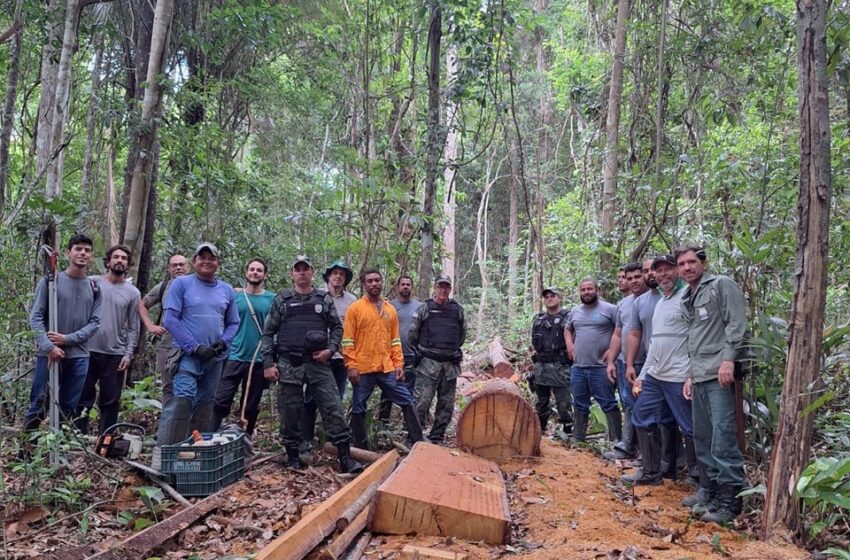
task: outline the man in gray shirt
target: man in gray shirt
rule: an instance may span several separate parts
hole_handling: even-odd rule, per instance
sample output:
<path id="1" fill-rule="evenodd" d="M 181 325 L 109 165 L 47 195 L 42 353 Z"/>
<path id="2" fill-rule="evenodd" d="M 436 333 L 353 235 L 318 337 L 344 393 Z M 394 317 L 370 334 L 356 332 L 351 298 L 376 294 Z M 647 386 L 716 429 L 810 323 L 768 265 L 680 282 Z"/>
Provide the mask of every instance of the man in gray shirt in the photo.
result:
<path id="1" fill-rule="evenodd" d="M 137 308 L 140 301 L 140 293 L 125 277 L 132 260 L 132 253 L 129 247 L 122 245 L 114 245 L 108 249 L 104 260 L 106 272 L 103 276 L 95 278 L 100 288 L 102 301 L 101 327 L 89 343 L 91 354 L 87 376 L 78 407 L 79 416 L 76 426 L 86 435 L 89 425 L 89 412 L 97 399 L 100 416 L 99 434 L 103 434 L 107 428 L 117 423 L 121 393 L 125 383 L 125 378 L 138 342 L 140 325 Z"/>
<path id="2" fill-rule="evenodd" d="M 606 415 L 609 431 L 609 439 L 613 442 L 621 439 L 621 416 L 614 394 L 614 386 L 607 377 L 606 366 L 610 343 L 616 324 L 616 306 L 598 298 L 598 285 L 594 279 L 586 278 L 581 282 L 579 287 L 581 304 L 574 307 L 569 316 L 567 327 L 564 332 L 568 355 L 573 362 L 571 373 L 571 385 L 574 407 L 574 418 L 573 439 L 578 442 L 585 442 L 592 396 Z"/>
<path id="3" fill-rule="evenodd" d="M 23 424 L 26 431 L 35 431 L 44 417 L 48 399 L 49 367 L 57 361 L 59 365 L 59 394 L 49 397 L 57 399 L 61 412 L 66 420 L 73 418 L 86 377 L 89 360 L 89 351 L 87 342 L 99 328 L 101 300 L 97 284 L 86 276 L 87 267 L 92 257 L 92 240 L 85 235 L 76 234 L 68 241 L 66 255 L 70 259 L 67 268 L 58 274 L 56 282 L 57 298 L 57 331 L 50 331 L 48 319 L 48 287 L 47 278 L 42 278 L 37 285 L 35 299 L 31 309 L 30 326 L 35 335 L 37 346 L 35 372 L 30 397 L 30 405 L 24 417 Z"/>
<path id="4" fill-rule="evenodd" d="M 404 381 L 412 392 L 415 388 L 415 352 L 409 341 L 409 332 L 413 322 L 413 315 L 422 303 L 412 296 L 413 284 L 412 277 L 408 275 L 401 275 L 397 282 L 397 297 L 390 302 L 397 312 L 404 362 Z M 379 408 L 379 420 L 386 421 L 390 418 L 392 402 L 386 395 L 382 393 Z"/>

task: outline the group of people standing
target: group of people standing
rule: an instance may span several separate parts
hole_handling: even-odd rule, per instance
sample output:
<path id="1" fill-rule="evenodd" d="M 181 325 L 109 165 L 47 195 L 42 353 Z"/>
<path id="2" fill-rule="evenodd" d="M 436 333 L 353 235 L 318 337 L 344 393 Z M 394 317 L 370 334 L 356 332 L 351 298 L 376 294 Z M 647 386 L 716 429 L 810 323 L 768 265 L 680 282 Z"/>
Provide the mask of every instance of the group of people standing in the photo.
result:
<path id="1" fill-rule="evenodd" d="M 436 396 L 437 404 L 429 440 L 441 443 L 453 414 L 455 389 L 466 331 L 463 308 L 451 298 L 452 280 L 446 275 L 436 276 L 433 297 L 422 303 L 412 297 L 413 279 L 404 275 L 395 283 L 396 299 L 385 300 L 383 273 L 371 268 L 362 275 L 363 295 L 360 299 L 347 290 L 354 273 L 342 260 L 331 263 L 324 271 L 325 288 L 313 287 L 315 268 L 308 256 L 296 256 L 289 271 L 293 286 L 276 293 L 264 289 L 269 270 L 263 258 L 253 257 L 245 265 L 243 287 L 235 288 L 217 276 L 222 257 L 215 244 L 200 243 L 189 261 L 179 253 L 168 260 L 169 279 L 153 287 L 143 299 L 125 276 L 133 258 L 129 248 L 119 244 L 106 251 L 104 276 L 86 276 L 92 256 L 92 240 L 77 234 L 67 244 L 68 269 L 58 275 L 57 332 L 48 330 L 46 279 L 39 282 L 30 321 L 38 343 L 36 371 L 24 424 L 27 431 L 35 430 L 45 415 L 50 363 L 60 362 L 58 402 L 64 417 L 85 433 L 99 387 L 100 434 L 118 422 L 120 396 L 139 336 L 140 323 L 158 340 L 155 367 L 162 380 L 163 396 L 153 466 L 159 468 L 162 446 L 183 442 L 194 429 L 204 432 L 216 431 L 230 414 L 237 393 L 241 391 L 238 420 L 248 437 L 253 437 L 264 390 L 277 381 L 279 394 L 280 432 L 290 468 L 301 468 L 301 454 L 313 446 L 317 413 L 321 413 L 325 436 L 335 446 L 342 472 L 359 472 L 363 467 L 350 456 L 351 437 L 358 447 L 368 448 L 366 405 L 376 386 L 381 388 L 380 419 L 388 420 L 393 403 L 401 408 L 409 445 L 423 439 L 422 429 Z M 353 388 L 350 421 L 346 421 L 342 401 L 349 385 Z M 155 321 L 150 312 L 158 304 L 163 310 Z"/>
<path id="2" fill-rule="evenodd" d="M 742 453 L 736 436 L 735 389 L 749 355 L 746 323 L 746 302 L 740 287 L 729 277 L 707 274 L 704 248 L 684 245 L 671 254 L 620 267 L 617 286 L 624 297 L 617 305 L 601 300 L 595 279 L 585 278 L 578 287 L 581 303 L 568 312 L 561 308 L 561 291 L 554 286 L 541 292 L 546 310 L 535 317 L 532 327 L 533 367 L 530 381 L 536 396 L 538 416 L 544 431 L 549 420 L 553 395 L 562 429 L 576 441 L 585 443 L 592 397 L 605 415 L 611 449 L 603 454 L 607 459 L 628 462 L 636 469 L 622 478 L 635 485 L 661 485 L 664 478 L 676 479 L 682 447 L 689 477 L 697 484 L 697 491 L 682 501 L 706 522 L 729 522 L 742 512 L 739 494 L 746 484 Z"/>

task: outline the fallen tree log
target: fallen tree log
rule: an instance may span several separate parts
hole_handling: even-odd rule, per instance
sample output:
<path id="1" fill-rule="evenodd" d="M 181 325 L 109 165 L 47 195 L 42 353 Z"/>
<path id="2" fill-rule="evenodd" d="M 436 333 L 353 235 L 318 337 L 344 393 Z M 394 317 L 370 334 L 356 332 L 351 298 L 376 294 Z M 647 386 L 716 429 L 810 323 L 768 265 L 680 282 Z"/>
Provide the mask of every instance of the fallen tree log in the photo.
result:
<path id="1" fill-rule="evenodd" d="M 461 538 L 474 541 L 481 540 L 493 544 L 504 544 L 510 542 L 510 516 L 504 479 L 498 466 L 491 461 L 428 443 L 419 442 L 399 466 L 377 490 L 370 529 L 374 533 L 384 533 L 402 535 L 411 534 Z"/>
<path id="2" fill-rule="evenodd" d="M 492 365 L 494 377 L 507 379 L 514 375 L 514 370 L 507 358 L 506 353 L 499 336 L 495 336 L 490 342 L 488 346 L 488 352 L 490 364 Z"/>
<path id="3" fill-rule="evenodd" d="M 502 379 L 493 379 L 483 385 L 483 388 L 473 395 L 459 417 L 457 425 L 457 437 L 458 447 L 462 450 L 500 463 L 514 456 L 540 456 L 541 429 L 539 420 L 532 406 L 523 396 L 519 388 L 514 384 Z"/>
<path id="4" fill-rule="evenodd" d="M 370 507 L 366 506 L 360 512 L 331 543 L 322 550 L 319 555 L 319 560 L 336 560 L 341 557 L 357 537 L 367 526 L 370 514 Z"/>
<path id="5" fill-rule="evenodd" d="M 350 448 L 352 458 L 360 462 L 373 463 L 379 460 L 383 455 L 383 454 L 370 451 L 355 447 Z M 336 456 L 338 452 L 331 442 L 324 443 L 323 450 L 327 453 Z"/>
<path id="6" fill-rule="evenodd" d="M 376 482 L 370 485 L 340 516 L 335 523 L 336 530 L 344 531 L 348 526 L 364 509 L 368 509 L 368 505 L 372 502 L 378 487 L 378 483 Z"/>
<path id="7" fill-rule="evenodd" d="M 336 522 L 347 509 L 372 483 L 381 482 L 394 470 L 398 462 L 399 454 L 393 450 L 385 454 L 351 482 L 339 490 L 318 507 L 302 518 L 285 533 L 270 543 L 255 556 L 256 560 L 300 560 L 309 553 L 336 529 Z"/>

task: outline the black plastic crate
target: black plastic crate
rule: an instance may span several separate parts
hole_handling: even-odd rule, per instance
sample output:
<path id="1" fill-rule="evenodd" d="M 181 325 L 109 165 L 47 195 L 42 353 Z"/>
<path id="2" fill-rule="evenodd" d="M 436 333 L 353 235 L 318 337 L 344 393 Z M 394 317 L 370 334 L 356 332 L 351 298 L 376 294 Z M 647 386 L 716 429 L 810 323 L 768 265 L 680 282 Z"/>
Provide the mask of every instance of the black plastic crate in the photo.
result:
<path id="1" fill-rule="evenodd" d="M 232 442 L 211 446 L 184 446 L 180 444 L 162 446 L 161 452 L 162 472 L 169 475 L 177 491 L 183 496 L 207 496 L 244 477 L 244 435 L 240 434 Z M 190 443 L 194 441 L 190 438 L 183 443 Z M 202 434 L 207 437 L 213 434 Z"/>

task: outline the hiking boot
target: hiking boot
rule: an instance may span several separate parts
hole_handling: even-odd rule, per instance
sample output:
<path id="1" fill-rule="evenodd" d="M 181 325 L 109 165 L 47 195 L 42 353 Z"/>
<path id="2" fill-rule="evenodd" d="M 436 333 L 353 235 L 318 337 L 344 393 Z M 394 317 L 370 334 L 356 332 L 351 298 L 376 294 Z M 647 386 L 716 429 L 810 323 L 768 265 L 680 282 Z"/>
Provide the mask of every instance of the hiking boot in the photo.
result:
<path id="1" fill-rule="evenodd" d="M 355 474 L 361 473 L 364 469 L 363 465 L 351 457 L 349 443 L 345 443 L 336 445 L 338 459 L 340 467 L 340 472 L 344 473 Z"/>
<path id="2" fill-rule="evenodd" d="M 736 485 L 718 485 L 716 502 L 717 506 L 715 510 L 704 513 L 700 518 L 702 521 L 720 524 L 732 522 L 742 511 L 742 499 L 736 495 L 740 492 L 740 487 Z"/>
<path id="3" fill-rule="evenodd" d="M 286 447 L 287 460 L 286 463 L 286 468 L 293 470 L 299 470 L 303 468 L 303 465 L 300 459 L 299 454 L 298 447 L 296 446 Z"/>
<path id="4" fill-rule="evenodd" d="M 699 486 L 696 491 L 684 498 L 681 502 L 682 505 L 688 508 L 694 508 L 697 506 L 701 506 L 706 507 L 712 499 L 713 492 L 710 487 Z M 707 508 L 703 513 L 708 512 Z"/>
<path id="5" fill-rule="evenodd" d="M 625 482 L 637 485 L 646 485 L 657 486 L 662 484 L 662 475 L 660 465 L 660 458 L 661 448 L 660 435 L 657 426 L 653 426 L 652 429 L 636 428 L 636 433 L 643 460 L 643 467 L 628 475 L 624 475 L 620 478 Z"/>

